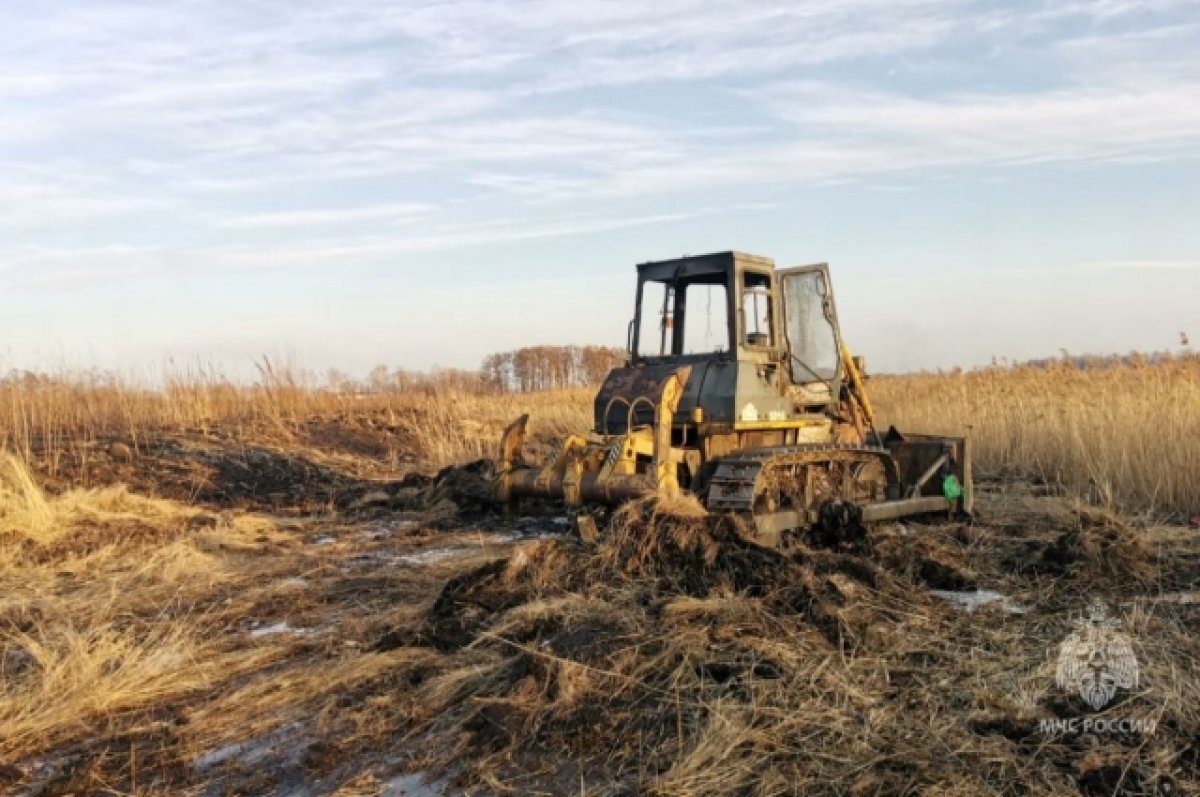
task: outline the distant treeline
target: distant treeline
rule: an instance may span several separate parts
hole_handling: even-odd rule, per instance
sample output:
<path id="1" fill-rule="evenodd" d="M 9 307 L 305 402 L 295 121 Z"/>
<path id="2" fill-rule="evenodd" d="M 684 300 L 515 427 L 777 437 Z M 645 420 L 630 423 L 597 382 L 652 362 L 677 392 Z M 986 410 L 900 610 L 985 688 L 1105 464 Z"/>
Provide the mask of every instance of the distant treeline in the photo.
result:
<path id="1" fill-rule="evenodd" d="M 599 346 L 534 346 L 488 355 L 480 368 L 484 383 L 495 390 L 528 392 L 537 390 L 596 385 L 603 381 L 610 370 L 624 363 L 627 355 L 624 349 Z"/>
<path id="2" fill-rule="evenodd" d="M 1056 358 L 1043 358 L 1027 360 L 1019 363 L 993 358 L 992 367 L 1009 367 L 1016 366 L 1042 368 L 1051 368 L 1068 366 L 1081 370 L 1110 368 L 1123 366 L 1132 367 L 1166 364 L 1195 357 L 1188 346 L 1187 335 L 1181 335 L 1184 345 L 1175 353 L 1163 350 L 1148 352 L 1132 352 L 1125 354 L 1072 354 L 1065 349 L 1060 349 L 1060 356 Z"/>
<path id="3" fill-rule="evenodd" d="M 337 371 L 328 372 L 324 383 L 341 393 L 428 392 L 454 391 L 472 393 L 527 392 L 552 389 L 599 385 L 613 368 L 624 364 L 627 355 L 624 349 L 600 346 L 547 346 L 528 347 L 487 355 L 478 371 L 440 368 L 426 372 L 394 369 L 381 365 L 373 369 L 364 382 Z"/>

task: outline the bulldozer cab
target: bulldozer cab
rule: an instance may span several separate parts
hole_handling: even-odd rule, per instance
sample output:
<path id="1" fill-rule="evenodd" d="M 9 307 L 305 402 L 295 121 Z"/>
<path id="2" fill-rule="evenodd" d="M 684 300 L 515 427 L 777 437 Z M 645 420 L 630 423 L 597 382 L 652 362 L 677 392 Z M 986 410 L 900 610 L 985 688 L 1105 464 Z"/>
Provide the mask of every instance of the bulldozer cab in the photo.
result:
<path id="1" fill-rule="evenodd" d="M 695 428 L 704 423 L 707 435 L 719 427 L 733 433 L 757 425 L 785 423 L 826 410 L 839 401 L 840 343 L 827 268 L 824 264 L 777 271 L 772 259 L 733 251 L 639 264 L 635 314 L 628 330 L 629 367 L 615 370 L 600 391 L 595 406 L 596 432 L 608 435 L 621 433 L 632 424 L 649 424 L 652 414 L 644 404 L 623 415 L 611 403 L 632 401 L 638 396 L 657 396 L 664 380 L 679 367 L 690 367 L 690 376 L 680 398 L 675 425 Z"/>
<path id="2" fill-rule="evenodd" d="M 771 259 L 734 252 L 639 264 L 635 318 L 630 322 L 628 347 L 632 364 L 680 364 L 712 359 L 766 364 L 782 364 L 790 384 L 835 385 L 841 378 L 841 342 L 827 264 L 820 264 L 776 270 Z"/>
<path id="3" fill-rule="evenodd" d="M 634 363 L 717 357 L 727 359 L 763 361 L 779 356 L 782 325 L 776 317 L 777 299 L 774 264 L 770 259 L 733 252 L 728 252 L 673 260 L 640 264 L 635 318 L 630 326 L 629 350 Z"/>

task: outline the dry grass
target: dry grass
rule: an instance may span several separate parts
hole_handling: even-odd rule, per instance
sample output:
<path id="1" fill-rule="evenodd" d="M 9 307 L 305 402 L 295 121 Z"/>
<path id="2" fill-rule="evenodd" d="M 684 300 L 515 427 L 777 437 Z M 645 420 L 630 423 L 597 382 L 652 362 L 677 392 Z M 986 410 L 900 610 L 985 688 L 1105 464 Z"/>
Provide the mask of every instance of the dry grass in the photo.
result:
<path id="1" fill-rule="evenodd" d="M 434 649 L 418 647 L 371 651 L 383 622 L 412 625 L 437 589 L 429 586 L 474 563 L 469 555 L 400 579 L 387 557 L 354 565 L 360 532 L 347 530 L 328 545 L 308 543 L 321 520 L 283 527 L 269 518 L 214 510 L 136 495 L 119 486 L 47 494 L 17 456 L 0 456 L 0 761 L 19 763 L 32 793 L 91 792 L 110 782 L 136 793 L 136 782 L 184 784 L 194 778 L 242 777 L 235 759 L 205 765 L 205 755 L 223 747 L 269 739 L 268 747 L 302 752 L 306 769 L 336 769 L 370 749 L 395 749 L 394 737 L 436 716 L 428 708 L 469 693 L 489 677 L 504 677 L 481 661 L 466 675 Z M 292 626 L 319 630 L 254 638 L 246 626 L 251 620 L 274 621 L 281 616 Z M 557 711 L 566 712 L 591 694 L 586 672 L 564 677 L 577 685 L 560 696 Z M 422 701 L 402 687 L 415 671 L 434 671 Z M 531 609 L 522 621 L 573 611 L 566 605 Z M 304 752 L 318 738 L 330 739 L 319 761 Z M 37 760 L 48 760 L 51 776 L 39 775 Z M 254 793 L 259 786 L 243 780 L 237 790 Z M 81 751 L 88 765 L 74 764 Z"/>
<path id="2" fill-rule="evenodd" d="M 464 394 L 410 398 L 408 405 L 398 412 L 403 423 L 412 430 L 412 442 L 427 467 L 442 467 L 478 459 L 495 457 L 500 438 L 505 428 L 521 414 L 529 413 L 531 417 L 530 433 L 545 440 L 557 440 L 568 434 L 578 433 L 591 427 L 593 391 L 584 388 L 528 394 Z"/>
<path id="3" fill-rule="evenodd" d="M 9 453 L 0 453 L 0 536 L 35 543 L 40 546 L 52 546 L 77 535 L 122 524 L 155 529 L 167 524 L 184 524 L 201 514 L 198 510 L 166 501 L 134 495 L 121 485 L 92 490 L 73 490 L 53 498 L 47 496 L 23 461 Z"/>
<path id="4" fill-rule="evenodd" d="M 86 731 L 94 721 L 113 718 L 129 710 L 186 695 L 264 665 L 263 651 L 231 651 L 208 632 L 222 618 L 201 608 L 205 594 L 239 580 L 230 560 L 208 553 L 209 537 L 192 522 L 203 517 L 207 529 L 215 529 L 216 520 L 203 511 L 162 500 L 134 496 L 121 487 L 45 495 L 18 459 L 4 454 L 0 459 L 0 661 L 0 759 L 14 760 Z M 234 538 L 262 532 L 257 522 L 237 520 L 220 532 Z"/>
<path id="5" fill-rule="evenodd" d="M 1065 363 L 1048 367 L 997 368 L 966 372 L 877 377 L 869 385 L 883 422 L 904 430 L 968 434 L 973 440 L 977 466 L 983 475 L 1034 479 L 1111 509 L 1181 515 L 1200 512 L 1200 446 L 1190 444 L 1200 436 L 1200 357 L 1183 357 L 1150 363 L 1080 367 Z M 110 377 L 7 380 L 0 386 L 0 442 L 51 475 L 85 463 L 114 439 L 135 453 L 149 441 L 166 433 L 222 431 L 239 439 L 268 439 L 295 451 L 312 442 L 308 430 L 316 421 L 333 419 L 349 427 L 368 421 L 392 434 L 387 460 L 391 467 L 414 455 L 423 468 L 436 468 L 491 456 L 504 426 L 521 413 L 530 412 L 534 439 L 550 440 L 591 427 L 592 391 L 582 389 L 526 394 L 482 394 L 456 389 L 348 394 L 317 387 L 288 372 L 265 367 L 260 385 L 237 385 L 201 372 L 169 379 L 163 391 L 144 390 Z"/>
<path id="6" fill-rule="evenodd" d="M 346 393 L 315 385 L 288 371 L 265 369 L 260 384 L 238 384 L 200 372 L 169 378 L 162 390 L 151 390 L 110 375 L 10 378 L 0 382 L 0 448 L 18 453 L 53 476 L 70 462 L 85 463 L 100 448 L 116 442 L 120 459 L 135 456 L 146 445 L 169 433 L 219 434 L 272 440 L 288 446 L 304 445 L 306 426 L 317 421 L 341 420 L 349 427 L 366 420 L 399 434 L 401 453 L 421 452 L 423 465 L 438 467 L 491 455 L 502 428 L 524 411 L 535 414 L 533 431 L 551 437 L 590 426 L 590 390 L 574 389 L 527 395 L 479 393 L 451 387 L 405 392 Z"/>
<path id="7" fill-rule="evenodd" d="M 200 375 L 148 392 L 105 378 L 0 383 L 0 527 L 0 764 L 17 763 L 39 793 L 186 793 L 196 784 L 227 779 L 229 793 L 268 793 L 285 767 L 322 780 L 324 793 L 373 793 L 386 768 L 367 773 L 346 767 L 444 765 L 498 792 L 541 785 L 557 792 L 683 794 L 1113 793 L 1080 787 L 1084 774 L 1126 771 L 1142 785 L 1167 776 L 1181 789 L 1200 787 L 1190 774 L 1200 682 L 1194 607 L 1152 597 L 1188 588 L 1195 569 L 1194 535 L 1151 528 L 1113 509 L 1177 516 L 1200 507 L 1200 366 L 1193 358 L 1140 367 L 1030 369 L 878 378 L 870 384 L 885 420 L 914 431 L 955 432 L 970 426 L 981 473 L 1044 482 L 1078 498 L 992 496 L 984 527 L 873 531 L 868 552 L 804 551 L 785 558 L 747 544 L 735 520 L 707 516 L 692 499 L 630 505 L 617 513 L 597 548 L 558 540 L 523 545 L 506 560 L 477 531 L 438 538 L 430 528 L 462 528 L 464 506 L 458 481 L 429 487 L 437 507 L 409 511 L 399 497 L 418 489 L 398 476 L 491 456 L 504 424 L 529 411 L 536 444 L 590 426 L 589 390 L 506 396 L 435 390 L 350 396 L 312 387 L 273 371 L 258 386 L 236 386 Z M 1067 612 L 1094 593 L 1124 605 L 1143 665 L 1148 687 L 1118 708 L 1157 713 L 1169 731 L 1138 748 L 1107 743 L 1086 754 L 1035 734 L 1036 720 L 1061 712 L 1045 652 L 1063 637 Z M 332 471 L 352 499 L 294 519 L 237 511 L 238 501 L 162 499 L 173 458 L 196 455 L 233 486 L 278 465 L 291 483 L 282 500 L 308 495 Z M 977 585 L 1001 589 L 1035 612 L 1015 619 L 992 609 L 985 622 L 953 612 L 925 590 Z M 273 738 L 270 767 L 200 764 L 215 748 Z M 376 515 L 344 515 L 354 498 L 385 487 L 390 503 Z M 471 551 L 416 568 L 400 560 L 422 545 Z M 411 539 L 371 537 L 397 514 L 418 524 Z M 285 622 L 308 632 L 253 636 L 250 622 Z M 30 769 L 39 760 L 60 772 L 57 782 Z M 91 480 L 77 479 L 81 462 L 100 463 Z M 0 793 L 13 774 L 0 765 Z"/>
<path id="8" fill-rule="evenodd" d="M 1179 515 L 1200 513 L 1200 421 L 1200 357 L 1183 357 L 1156 363 L 1081 368 L 1065 363 L 1046 368 L 1027 367 L 875 378 L 869 386 L 884 422 L 905 429 L 970 435 L 979 469 L 986 475 L 1033 479 L 1110 508 Z"/>
<path id="9" fill-rule="evenodd" d="M 197 779 L 242 778 L 230 793 L 259 793 L 275 772 L 247 773 L 236 755 L 205 765 L 205 755 L 226 745 L 263 745 L 263 755 L 290 756 L 312 774 L 371 764 L 362 751 L 395 743 L 402 719 L 390 690 L 397 672 L 436 665 L 442 657 L 432 650 L 372 651 L 384 626 L 408 619 L 450 574 L 494 556 L 480 533 L 442 542 L 418 526 L 392 537 L 375 537 L 380 523 L 320 517 L 288 520 L 143 496 L 120 486 L 47 493 L 17 456 L 0 455 L 0 764 L 0 794 L 188 794 Z M 454 560 L 433 562 L 408 574 L 396 558 L 425 543 L 461 552 Z M 309 748 L 325 736 L 331 741 L 321 754 Z M 256 635 L 251 629 L 281 625 L 284 630 Z"/>

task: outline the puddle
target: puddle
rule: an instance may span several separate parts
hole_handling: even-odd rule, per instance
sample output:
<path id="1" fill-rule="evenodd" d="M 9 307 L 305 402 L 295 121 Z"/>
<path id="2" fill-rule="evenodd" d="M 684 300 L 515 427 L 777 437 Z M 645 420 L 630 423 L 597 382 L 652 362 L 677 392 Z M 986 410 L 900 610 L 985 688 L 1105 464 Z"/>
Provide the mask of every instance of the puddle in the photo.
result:
<path id="1" fill-rule="evenodd" d="M 314 629 L 302 628 L 293 628 L 285 620 L 268 626 L 257 627 L 250 630 L 250 636 L 256 638 L 285 633 L 303 634 L 312 633 Z"/>
<path id="2" fill-rule="evenodd" d="M 960 591 L 930 590 L 931 594 L 952 604 L 955 608 L 968 613 L 973 613 L 981 607 L 994 603 L 998 603 L 1001 610 L 1010 615 L 1020 615 L 1028 612 L 1028 608 L 1012 603 L 1008 596 L 1001 593 L 989 590 Z"/>

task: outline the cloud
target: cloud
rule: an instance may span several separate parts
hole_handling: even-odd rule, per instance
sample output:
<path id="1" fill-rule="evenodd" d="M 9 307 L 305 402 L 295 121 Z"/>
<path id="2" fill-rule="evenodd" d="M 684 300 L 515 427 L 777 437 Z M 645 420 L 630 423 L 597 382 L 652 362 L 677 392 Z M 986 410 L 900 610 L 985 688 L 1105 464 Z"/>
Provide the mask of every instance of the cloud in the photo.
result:
<path id="1" fill-rule="evenodd" d="M 943 48 L 1024 42 L 1033 47 L 1065 20 L 1087 20 L 1088 36 L 1057 36 L 1047 46 L 1059 69 L 1094 67 L 1101 47 L 1120 47 L 1124 62 L 1138 63 L 1162 48 L 1162 37 L 1190 44 L 1186 24 L 1162 16 L 1196 5 L 1189 1 L 1030 4 L 1019 12 L 967 0 L 770 0 L 750 6 L 686 0 L 644 5 L 585 0 L 573 4 L 469 0 L 420 6 L 372 0 L 330 5 L 309 0 L 206 7 L 169 0 L 149 7 L 100 2 L 82 9 L 0 12 L 17 45 L 4 57 L 0 93 L 16 110 L 0 127 L 0 139 L 37 152 L 95 150 L 88 163 L 100 176 L 142 184 L 200 208 L 208 191 L 255 193 L 283 204 L 290 186 L 418 174 L 441 195 L 469 196 L 464 186 L 535 202 L 609 198 L 769 179 L 819 182 L 863 174 L 959 163 L 1169 155 L 1192 144 L 1196 118 L 1182 98 L 1197 82 L 1179 79 L 1167 86 L 1090 85 L 1061 70 L 1053 87 L 985 93 L 899 90 L 876 67 L 887 59 L 890 73 L 922 60 L 975 59 Z M 607 87 L 641 87 L 663 98 L 680 91 L 727 111 L 679 116 L 667 107 L 624 107 L 593 94 Z M 1179 46 L 1172 57 L 1195 65 L 1195 48 Z M 161 173 L 157 186 L 145 179 L 154 167 Z M 756 102 L 750 111 L 731 96 Z"/>
<path id="2" fill-rule="evenodd" d="M 675 223 L 711 216 L 756 212 L 773 207 L 772 203 L 742 203 L 725 206 L 707 206 L 686 211 L 619 216 L 591 214 L 552 215 L 532 220 L 503 218 L 471 224 L 444 223 L 401 234 L 344 236 L 310 236 L 286 242 L 259 244 L 231 244 L 191 247 L 105 245 L 80 247 L 28 246 L 16 251 L 0 271 L 0 285 L 7 288 L 76 289 L 115 279 L 174 274 L 210 275 L 334 265 L 342 267 L 375 262 L 406 254 L 562 238 Z M 299 221 L 307 212 L 277 214 L 280 218 L 251 218 L 251 226 L 320 226 L 363 218 L 345 210 L 312 211 L 312 221 Z"/>
<path id="3" fill-rule="evenodd" d="M 812 83 L 778 84 L 751 94 L 807 135 L 848 142 L 847 150 L 890 150 L 900 168 L 952 164 L 1026 163 L 1053 160 L 1124 158 L 1137 155 L 1169 157 L 1193 151 L 1200 140 L 1200 105 L 1190 99 L 1200 95 L 1200 81 L 1135 88 L 1076 87 L 1045 92 L 996 94 L 956 93 L 934 97 L 919 97 L 867 88 L 839 87 Z"/>
<path id="4" fill-rule="evenodd" d="M 776 208 L 772 202 L 704 206 L 690 210 L 637 215 L 555 214 L 537 218 L 496 218 L 487 222 L 463 223 L 444 222 L 389 235 L 333 235 L 307 235 L 297 240 L 259 244 L 225 244 L 206 246 L 25 246 L 0 266 L 0 286 L 6 288 L 81 289 L 118 278 L 142 278 L 156 276 L 207 276 L 328 265 L 340 268 L 365 263 L 378 263 L 407 254 L 558 239 L 690 221 L 698 218 L 750 214 Z M 251 220 L 254 227 L 319 227 L 372 216 L 339 210 L 311 211 L 312 221 L 300 221 L 309 211 L 281 214 L 279 218 L 239 217 L 228 221 Z M 395 215 L 395 205 L 371 209 Z"/>
<path id="5" fill-rule="evenodd" d="M 98 177 L 71 163 L 52 162 L 35 166 L 24 166 L 10 163 L 0 167 L 0 222 L 0 232 L 9 231 L 28 236 L 53 235 L 89 222 L 122 219 L 129 216 L 170 207 L 175 203 L 172 198 L 144 193 L 122 184 Z M 0 246 L 4 239 L 0 234 Z"/>
<path id="6" fill-rule="evenodd" d="M 380 220 L 391 221 L 395 223 L 411 221 L 416 218 L 428 215 L 435 206 L 419 203 L 401 203 L 341 208 L 329 208 L 246 214 L 221 220 L 216 226 L 229 229 L 246 228 L 301 227 L 315 225 L 333 225 L 354 222 Z"/>
<path id="7" fill-rule="evenodd" d="M 1024 171 L 1067 161 L 1107 170 L 1117 184 L 1126 165 L 1151 161 L 1194 165 L 1200 152 L 1200 29 L 1197 0 L 1029 0 L 1013 5 L 971 0 L 762 0 L 753 4 L 684 0 L 641 3 L 600 0 L 464 0 L 418 4 L 381 0 L 259 0 L 253 4 L 107 0 L 67 5 L 18 0 L 0 7 L 7 44 L 0 56 L 0 280 L 9 288 L 67 289 L 110 279 L 142 279 L 187 274 L 189 279 L 290 267 L 321 269 L 402 260 L 398 255 L 522 243 L 660 227 L 703 238 L 715 216 L 737 213 L 736 197 L 797 194 L 796 187 L 861 184 L 874 198 L 922 184 L 916 177 L 971 171 L 979 180 L 1018 179 Z M 1106 261 L 1063 255 L 1087 268 L 1191 270 L 1189 230 L 1175 231 L 1179 260 Z"/>
<path id="8" fill-rule="evenodd" d="M 560 238 L 665 224 L 760 207 L 755 205 L 721 208 L 705 207 L 687 211 L 628 216 L 601 216 L 551 217 L 534 221 L 499 220 L 475 225 L 451 225 L 422 234 L 351 239 L 310 239 L 298 245 L 227 250 L 210 253 L 216 268 L 284 268 L 326 263 L 348 263 L 365 259 L 506 243 Z"/>

